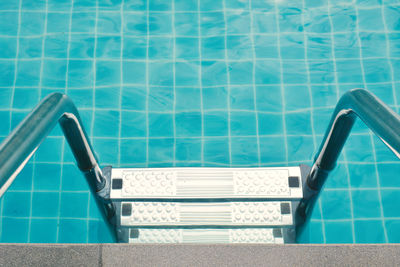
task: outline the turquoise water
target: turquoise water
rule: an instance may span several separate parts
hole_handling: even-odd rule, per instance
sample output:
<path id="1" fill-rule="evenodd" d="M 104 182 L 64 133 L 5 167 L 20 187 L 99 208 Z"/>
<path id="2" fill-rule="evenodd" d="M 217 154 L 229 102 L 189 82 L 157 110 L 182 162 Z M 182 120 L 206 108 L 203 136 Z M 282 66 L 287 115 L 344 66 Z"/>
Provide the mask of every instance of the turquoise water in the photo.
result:
<path id="1" fill-rule="evenodd" d="M 347 90 L 357 87 L 369 89 L 395 110 L 399 112 L 400 78 L 400 6 L 397 1 L 261 0 L 102 0 L 10 0 L 0 2 L 0 135 L 3 139 L 43 97 L 52 92 L 65 92 L 75 101 L 102 165 L 134 167 L 205 166 L 278 166 L 311 164 L 337 100 Z M 309 224 L 300 241 L 315 243 L 367 243 L 400 242 L 400 195 L 399 162 L 371 132 L 358 122 L 335 169 L 320 197 Z M 0 213 L 0 241 L 8 242 L 111 242 L 84 180 L 74 163 L 73 157 L 58 126 L 43 144 L 1 200 Z"/>

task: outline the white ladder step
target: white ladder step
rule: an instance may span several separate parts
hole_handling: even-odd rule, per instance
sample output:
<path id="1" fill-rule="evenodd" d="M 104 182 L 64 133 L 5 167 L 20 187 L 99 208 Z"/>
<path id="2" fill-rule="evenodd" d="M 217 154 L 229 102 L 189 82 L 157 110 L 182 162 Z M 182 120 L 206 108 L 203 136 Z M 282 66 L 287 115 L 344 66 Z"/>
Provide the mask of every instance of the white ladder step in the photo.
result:
<path id="1" fill-rule="evenodd" d="M 302 188 L 300 167 L 282 167 L 278 168 L 149 168 L 142 169 L 138 168 L 112 168 L 111 179 L 112 186 L 110 194 L 110 198 L 114 200 L 157 199 L 172 199 L 176 200 L 195 199 L 233 199 L 237 198 L 256 199 L 283 199 L 298 200 L 302 198 Z"/>
<path id="2" fill-rule="evenodd" d="M 283 230 L 279 228 L 248 228 L 246 229 L 129 229 L 129 243 L 252 243 L 275 244 L 284 244 Z"/>
<path id="3" fill-rule="evenodd" d="M 205 225 L 226 226 L 289 226 L 293 224 L 292 207 L 292 203 L 288 201 L 279 201 L 253 202 L 213 202 L 209 203 L 199 202 L 121 202 L 120 211 L 120 218 L 121 226 L 201 226 Z"/>

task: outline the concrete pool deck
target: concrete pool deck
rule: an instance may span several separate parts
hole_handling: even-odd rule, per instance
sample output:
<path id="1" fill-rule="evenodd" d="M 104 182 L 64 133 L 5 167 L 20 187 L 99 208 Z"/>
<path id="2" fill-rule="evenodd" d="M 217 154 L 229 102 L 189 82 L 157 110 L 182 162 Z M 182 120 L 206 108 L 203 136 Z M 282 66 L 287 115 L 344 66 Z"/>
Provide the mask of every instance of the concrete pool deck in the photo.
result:
<path id="1" fill-rule="evenodd" d="M 400 244 L 368 245 L 316 245 L 308 244 L 300 245 L 296 244 L 290 245 L 164 245 L 102 244 L 0 244 L 0 266 L 9 266 L 245 266 L 341 266 L 396 266 L 400 265 Z"/>

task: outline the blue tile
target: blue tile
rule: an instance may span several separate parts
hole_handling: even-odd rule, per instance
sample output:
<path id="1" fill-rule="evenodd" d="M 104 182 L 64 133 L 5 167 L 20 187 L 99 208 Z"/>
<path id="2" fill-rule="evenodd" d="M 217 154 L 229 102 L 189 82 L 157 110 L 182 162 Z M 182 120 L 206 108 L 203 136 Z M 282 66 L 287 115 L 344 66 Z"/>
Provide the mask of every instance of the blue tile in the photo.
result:
<path id="1" fill-rule="evenodd" d="M 31 194 L 30 192 L 7 192 L 4 196 L 3 212 L 3 216 L 16 217 L 28 217 L 30 216 Z"/>
<path id="2" fill-rule="evenodd" d="M 203 36 L 218 35 L 223 35 L 225 31 L 224 14 L 223 12 L 209 12 L 205 13 L 201 13 L 201 35 Z"/>
<path id="3" fill-rule="evenodd" d="M 214 61 L 202 61 L 201 65 L 202 71 L 202 85 L 205 86 L 214 86 L 218 85 L 222 86 L 227 84 L 227 68 L 225 64 L 226 63 Z"/>
<path id="4" fill-rule="evenodd" d="M 175 13 L 175 32 L 177 35 L 198 36 L 199 29 L 198 20 L 199 14 L 193 13 L 187 13 L 181 12 L 183 13 Z M 178 3 L 184 2 L 187 6 L 191 5 L 190 2 L 195 0 L 192 0 L 188 1 L 176 1 L 176 10 L 178 10 Z M 196 10 L 197 8 L 197 0 L 196 2 Z"/>
<path id="5" fill-rule="evenodd" d="M 289 34 L 281 35 L 280 38 L 280 43 L 281 45 L 280 50 L 280 54 L 282 59 L 304 59 L 305 55 L 304 44 L 304 38 L 303 34 L 299 34 L 295 33 L 293 34 Z"/>
<path id="6" fill-rule="evenodd" d="M 88 191 L 89 189 L 86 179 L 75 163 L 67 164 L 64 163 L 62 173 L 62 190 L 73 191 Z M 96 143 L 94 147 L 97 147 Z"/>
<path id="7" fill-rule="evenodd" d="M 376 218 L 381 216 L 380 211 L 380 201 L 379 196 L 377 190 L 353 190 L 352 193 L 353 210 L 354 214 L 354 218 Z"/>
<path id="8" fill-rule="evenodd" d="M 65 87 L 66 69 L 66 60 L 53 60 L 47 59 L 42 63 L 44 64 L 43 69 L 42 85 L 44 86 L 53 87 Z"/>
<path id="9" fill-rule="evenodd" d="M 175 42 L 175 55 L 177 59 L 187 59 L 185 60 L 198 59 L 199 57 L 199 40 L 198 38 L 186 37 L 176 37 Z M 202 57 L 204 58 L 203 54 Z"/>
<path id="10" fill-rule="evenodd" d="M 176 1 L 175 6 L 175 10 L 178 11 L 197 11 L 198 9 L 198 1 L 194 0 L 188 0 L 186 1 Z M 179 14 L 184 14 L 182 13 L 176 13 Z"/>
<path id="11" fill-rule="evenodd" d="M 359 60 L 338 60 L 336 61 L 337 69 L 338 81 L 342 83 L 362 83 L 363 81 L 360 62 Z"/>
<path id="12" fill-rule="evenodd" d="M 120 76 L 121 71 L 121 67 L 119 62 L 107 61 L 100 61 L 98 60 L 96 64 L 96 85 L 98 86 L 113 85 L 119 85 L 121 81 L 121 74 Z"/>
<path id="13" fill-rule="evenodd" d="M 280 32 L 301 32 L 303 31 L 303 27 L 301 21 L 301 12 L 299 9 L 291 8 L 286 8 L 284 7 L 279 9 L 280 16 L 278 17 L 279 23 Z"/>
<path id="14" fill-rule="evenodd" d="M 61 219 L 59 223 L 59 237 L 58 242 L 63 243 L 86 243 L 87 233 L 88 232 L 87 227 L 87 223 L 85 220 L 69 219 Z"/>
<path id="15" fill-rule="evenodd" d="M 68 32 L 69 28 L 69 25 L 70 15 L 66 13 L 52 12 L 49 11 L 47 14 L 47 32 L 50 33 L 59 33 Z M 49 8 L 50 10 L 51 1 L 60 1 L 58 0 L 49 0 Z M 61 3 L 57 3 L 58 6 L 61 6 Z"/>
<path id="16" fill-rule="evenodd" d="M 229 143 L 229 139 L 227 138 L 210 138 L 212 139 L 205 138 L 204 141 L 204 161 L 212 163 L 229 164 L 230 158 Z"/>
<path id="17" fill-rule="evenodd" d="M 39 37 L 29 37 L 27 38 L 20 38 L 19 40 L 19 44 L 18 57 L 21 58 L 40 58 L 42 53 L 42 44 L 43 38 Z M 7 47 L 3 47 L 3 52 L 1 53 L 5 53 L 5 56 L 10 53 L 11 53 L 11 50 L 8 50 Z M 7 45 L 7 43 L 11 43 L 13 40 L 13 38 L 7 38 L 8 42 L 3 43 L 2 45 Z M 16 43 L 14 48 L 14 52 L 16 48 Z"/>
<path id="18" fill-rule="evenodd" d="M 282 95 L 281 88 L 278 84 L 278 86 L 256 86 L 256 93 L 257 97 L 256 100 L 257 110 L 261 111 L 274 112 L 280 112 L 283 110 L 282 105 Z"/>
<path id="19" fill-rule="evenodd" d="M 261 161 L 262 163 L 279 162 L 285 162 L 286 160 L 285 141 L 282 135 L 279 137 L 260 137 L 260 147 Z"/>
<path id="20" fill-rule="evenodd" d="M 135 110 L 143 110 L 145 109 L 146 101 L 146 89 L 143 87 L 128 87 L 124 86 L 122 90 L 122 97 L 121 95 L 122 100 L 121 107 L 122 109 Z M 150 100 L 149 102 L 149 107 L 150 105 Z"/>
<path id="21" fill-rule="evenodd" d="M 89 220 L 88 238 L 88 242 L 91 243 L 113 243 L 113 238 L 109 232 L 107 224 L 101 220 L 97 221 L 95 221 L 91 220 L 90 222 Z"/>
<path id="22" fill-rule="evenodd" d="M 254 46 L 255 54 L 256 58 L 268 58 L 275 59 L 279 58 L 277 36 L 273 36 L 265 35 L 267 36 L 261 35 L 257 35 L 255 36 L 254 37 Z"/>
<path id="23" fill-rule="evenodd" d="M 149 39 L 148 54 L 148 58 L 152 60 L 161 59 L 172 59 L 173 51 L 174 41 L 172 38 L 168 37 L 150 37 Z"/>
<path id="24" fill-rule="evenodd" d="M 187 139 L 183 138 L 179 138 L 177 139 L 176 140 L 176 160 L 181 161 L 200 161 L 201 159 L 202 142 L 200 138 L 189 138 Z"/>
<path id="25" fill-rule="evenodd" d="M 124 3 L 124 10 L 131 11 L 141 11 L 146 10 L 146 5 L 147 1 L 145 0 L 125 0 Z"/>
<path id="26" fill-rule="evenodd" d="M 14 78 L 15 74 L 14 76 L 15 65 L 13 60 L 7 61 L 5 60 L 0 62 L 0 86 L 12 86 Z"/>
<path id="27" fill-rule="evenodd" d="M 174 135 L 173 128 L 173 114 L 165 113 L 167 114 L 151 113 L 149 115 L 148 113 L 149 125 L 149 136 L 152 137 L 171 137 Z"/>
<path id="28" fill-rule="evenodd" d="M 136 140 L 122 139 L 121 142 L 121 164 L 132 164 L 145 163 L 146 161 L 146 141 L 144 140 Z"/>
<path id="29" fill-rule="evenodd" d="M 385 243 L 385 239 L 383 226 L 383 222 L 379 220 L 377 221 L 373 220 L 370 220 L 366 221 L 355 221 L 354 224 L 355 231 L 356 243 Z"/>
<path id="30" fill-rule="evenodd" d="M 40 78 L 41 62 L 40 60 L 35 60 L 31 61 L 20 61 L 17 66 L 17 74 L 16 85 L 19 86 L 38 86 Z"/>
<path id="31" fill-rule="evenodd" d="M 254 63 L 250 61 L 246 62 L 239 61 L 241 62 L 230 62 L 228 66 L 230 75 L 230 83 L 234 85 L 252 84 L 253 82 L 253 65 Z"/>
<path id="32" fill-rule="evenodd" d="M 226 88 L 224 87 L 210 87 L 208 88 L 203 88 L 202 91 L 203 103 L 203 107 L 205 110 L 214 109 L 226 109 L 227 107 L 227 95 L 228 93 Z"/>
<path id="33" fill-rule="evenodd" d="M 369 31 L 373 30 L 378 31 L 384 31 L 384 27 L 381 8 L 374 8 L 372 9 L 360 9 L 358 10 L 359 30 L 362 31 Z"/>
<path id="34" fill-rule="evenodd" d="M 45 8 L 45 0 L 32 1 L 26 0 L 20 0 L 22 1 L 21 5 L 22 9 L 33 10 L 44 10 Z"/>
<path id="35" fill-rule="evenodd" d="M 271 12 L 258 12 L 253 14 L 253 22 L 254 26 L 253 27 L 253 31 L 256 33 L 273 33 L 277 31 L 277 29 L 275 13 Z"/>
<path id="36" fill-rule="evenodd" d="M 203 59 L 208 59 L 212 60 L 219 59 L 224 59 L 225 57 L 225 41 L 224 37 L 223 37 L 215 36 L 217 37 L 212 37 L 202 38 L 201 43 L 201 54 Z"/>
<path id="37" fill-rule="evenodd" d="M 307 77 L 306 73 L 307 73 L 306 65 L 300 62 L 296 61 L 289 60 L 285 60 L 284 62 L 283 60 L 283 82 L 287 84 L 299 84 L 307 83 Z"/>
<path id="38" fill-rule="evenodd" d="M 181 137 L 201 136 L 201 114 L 198 112 L 179 112 L 181 113 L 176 113 L 175 119 L 176 127 L 176 136 Z"/>
<path id="39" fill-rule="evenodd" d="M 18 12 L 1 12 L 0 15 L 0 19 L 2 22 L 2 24 L 0 26 L 0 34 L 5 35 L 10 35 L 15 36 L 17 35 L 18 25 Z"/>
<path id="40" fill-rule="evenodd" d="M 249 12 L 239 12 L 233 11 L 235 12 L 231 12 L 227 11 L 229 12 L 225 12 L 227 28 L 227 34 L 248 34 L 251 32 L 250 25 L 251 21 Z"/>
<path id="41" fill-rule="evenodd" d="M 175 110 L 178 111 L 198 110 L 199 112 L 201 109 L 201 104 L 200 99 L 201 99 L 200 95 L 201 91 L 197 88 L 184 88 L 177 87 L 179 88 L 175 88 L 175 92 L 176 96 L 175 95 L 176 103 Z"/>
<path id="42" fill-rule="evenodd" d="M 309 88 L 306 86 L 291 85 L 287 85 L 284 89 L 285 97 L 284 96 L 285 101 L 285 105 L 286 111 L 294 111 L 296 110 L 309 108 L 311 104 L 310 99 Z"/>
<path id="43" fill-rule="evenodd" d="M 97 29 L 98 33 L 103 34 L 119 34 L 121 29 L 121 14 L 118 12 L 113 13 L 109 12 L 102 12 L 100 11 L 98 15 Z"/>
<path id="44" fill-rule="evenodd" d="M 232 143 L 231 147 L 232 151 L 232 164 L 235 165 L 240 165 L 245 166 L 250 165 L 254 165 L 258 163 L 258 149 L 257 138 L 253 137 L 232 137 L 231 141 Z"/>
<path id="45" fill-rule="evenodd" d="M 93 108 L 93 102 L 98 103 L 95 101 L 93 101 L 93 90 L 91 89 L 74 89 L 68 91 L 68 95 L 72 100 L 78 109 L 87 108 Z M 98 94 L 95 95 L 98 96 Z"/>
<path id="46" fill-rule="evenodd" d="M 334 221 L 330 222 L 325 222 L 326 242 L 329 243 L 353 243 L 353 237 L 352 222 L 347 222 Z"/>
<path id="47" fill-rule="evenodd" d="M 231 130 L 231 135 L 256 135 L 256 128 L 255 113 L 253 112 L 238 112 L 234 111 L 236 112 L 231 112 L 230 116 Z"/>
<path id="48" fill-rule="evenodd" d="M 235 59 L 240 60 L 247 59 L 251 59 L 253 55 L 252 47 L 252 43 L 250 37 L 245 35 L 244 36 L 240 36 L 234 35 L 236 36 L 228 36 L 227 39 L 227 54 L 229 59 Z"/>
<path id="49" fill-rule="evenodd" d="M 281 114 L 272 114 L 258 113 L 258 130 L 260 135 L 280 135 L 283 131 L 283 118 Z"/>
<path id="50" fill-rule="evenodd" d="M 28 219 L 12 218 L 2 218 L 2 230 L 1 241 L 5 243 L 26 243 L 28 240 L 28 235 L 29 221 Z"/>
<path id="51" fill-rule="evenodd" d="M 364 59 L 363 62 L 365 75 L 365 79 L 367 83 L 371 82 L 388 82 L 392 80 L 392 78 L 390 74 L 391 72 L 388 60 L 384 59 Z"/>
<path id="52" fill-rule="evenodd" d="M 59 190 L 60 186 L 61 168 L 61 166 L 57 163 L 35 163 L 34 176 L 34 182 L 33 182 L 35 191 L 36 190 Z"/>
<path id="53" fill-rule="evenodd" d="M 30 242 L 35 243 L 54 243 L 56 242 L 57 232 L 57 220 L 55 219 L 32 219 L 31 221 Z"/>
<path id="54" fill-rule="evenodd" d="M 142 112 L 126 111 L 121 111 L 121 120 L 122 118 L 121 125 L 121 136 L 124 137 L 142 137 L 146 136 L 146 114 Z"/>
<path id="55" fill-rule="evenodd" d="M 313 139 L 312 137 L 304 136 L 289 136 L 291 137 L 287 137 L 288 157 L 289 161 L 310 161 L 313 157 L 313 152 L 316 148 L 315 149 L 313 143 Z"/>
<path id="56" fill-rule="evenodd" d="M 48 36 L 46 36 L 44 52 L 45 57 L 62 58 L 66 58 L 67 56 L 67 48 L 68 36 L 62 33 L 60 34 L 56 34 Z"/>
<path id="57" fill-rule="evenodd" d="M 95 26 L 95 13 L 91 12 L 74 12 L 72 16 L 72 19 L 71 32 L 87 33 L 91 33 L 94 32 Z M 74 6 L 76 6 L 76 3 L 74 3 Z"/>
<path id="58" fill-rule="evenodd" d="M 161 86 L 159 85 L 166 86 L 172 86 L 173 84 L 173 72 L 172 63 L 154 62 L 148 63 L 149 67 L 149 83 L 152 85 Z"/>
<path id="59" fill-rule="evenodd" d="M 147 25 L 147 16 L 145 12 L 142 12 L 133 14 L 128 13 L 124 13 L 124 25 L 123 31 L 125 34 L 136 35 L 140 35 L 142 36 L 147 35 L 148 26 Z"/>
<path id="60" fill-rule="evenodd" d="M 217 111 L 213 112 L 205 112 L 204 115 L 204 135 L 207 136 L 227 136 L 228 134 L 228 116 L 227 112 L 224 112 Z"/>
<path id="61" fill-rule="evenodd" d="M 345 151 L 346 149 L 347 160 L 352 161 L 361 161 L 372 162 L 374 161 L 373 157 L 371 140 L 369 135 L 350 135 L 346 144 Z M 360 150 L 360 147 L 364 148 Z"/>
<path id="62" fill-rule="evenodd" d="M 223 1 L 221 0 L 202 0 L 199 4 L 200 11 L 215 11 L 222 10 L 223 8 Z"/>
<path id="63" fill-rule="evenodd" d="M 18 109 L 18 108 L 22 109 L 27 108 L 33 108 L 38 103 L 39 97 L 39 93 L 38 91 L 25 88 L 15 88 L 14 91 L 14 95 L 12 107 Z M 28 75 L 25 75 L 26 79 L 29 80 Z"/>
<path id="64" fill-rule="evenodd" d="M 118 137 L 119 121 L 119 111 L 105 110 L 96 110 L 95 115 L 95 119 L 96 123 L 94 124 L 93 133 L 95 136 L 104 137 Z"/>
<path id="65" fill-rule="evenodd" d="M 10 1 L 5 1 L 0 3 L 0 9 L 3 10 L 18 10 L 19 5 L 19 1 L 17 0 L 12 0 Z"/>
<path id="66" fill-rule="evenodd" d="M 279 62 L 275 61 L 259 60 L 257 60 L 255 64 L 256 64 L 255 69 L 255 74 L 256 84 L 279 84 L 280 82 L 280 70 L 279 72 L 280 67 Z"/>
<path id="67" fill-rule="evenodd" d="M 348 164 L 348 168 L 350 173 L 350 182 L 352 187 L 357 188 L 361 187 L 362 188 L 376 188 L 377 184 L 377 182 L 375 178 L 375 165 L 373 164 Z M 381 186 L 385 186 L 382 183 L 382 177 L 381 180 Z M 382 174 L 381 177 L 383 176 Z"/>
<path id="68" fill-rule="evenodd" d="M 382 204 L 383 208 L 384 216 L 387 217 L 399 217 L 400 213 L 399 209 L 398 208 L 398 204 L 400 200 L 400 196 L 399 191 L 397 188 L 396 190 L 390 189 L 391 190 L 385 189 L 386 190 L 381 189 Z"/>
<path id="69" fill-rule="evenodd" d="M 123 76 L 123 83 L 126 84 L 143 84 L 143 86 L 146 82 L 146 65 L 144 62 L 132 61 L 124 61 L 123 64 L 122 68 Z"/>
<path id="70" fill-rule="evenodd" d="M 27 190 L 27 191 L 31 190 L 32 186 L 33 172 L 33 164 L 29 162 L 29 163 L 25 165 L 25 166 L 15 179 L 9 188 L 9 190 Z M 33 159 L 29 160 L 32 161 L 32 160 Z"/>
<path id="71" fill-rule="evenodd" d="M 148 94 L 149 94 L 148 99 L 148 110 L 151 111 L 158 111 L 162 112 L 171 111 L 173 110 L 174 96 L 173 88 L 171 87 L 166 87 L 150 86 Z"/>
<path id="72" fill-rule="evenodd" d="M 61 195 L 60 213 L 60 217 L 84 218 L 88 217 L 87 216 L 88 208 L 88 198 L 89 192 L 81 193 L 76 193 L 62 192 Z"/>
<path id="73" fill-rule="evenodd" d="M 150 139 L 149 142 L 149 157 L 148 161 L 151 162 L 162 163 L 167 162 L 172 162 L 173 160 L 173 152 L 174 140 L 171 138 L 164 138 L 162 139 Z"/>
<path id="74" fill-rule="evenodd" d="M 149 22 L 149 34 L 152 35 L 164 35 L 168 34 L 168 35 L 172 34 L 172 18 L 171 14 L 165 13 L 151 13 L 148 18 Z"/>
<path id="75" fill-rule="evenodd" d="M 396 220 L 394 219 L 392 220 L 385 220 L 385 226 L 387 231 L 388 241 L 388 242 L 393 243 L 399 243 L 400 241 L 400 220 Z"/>
<path id="76" fill-rule="evenodd" d="M 96 57 L 101 58 L 118 58 L 118 60 L 121 56 L 121 37 L 113 36 L 102 36 L 97 38 L 96 55 Z"/>
<path id="77" fill-rule="evenodd" d="M 15 58 L 16 54 L 16 49 L 17 39 L 12 37 L 0 37 L 0 58 Z"/>
<path id="78" fill-rule="evenodd" d="M 323 219 L 347 219 L 351 218 L 350 202 L 350 198 L 348 190 L 336 190 L 334 191 L 323 191 L 321 195 L 321 199 L 323 215 Z"/>
<path id="79" fill-rule="evenodd" d="M 35 217 L 52 217 L 57 218 L 58 216 L 59 198 L 59 193 L 57 192 L 52 193 L 50 192 L 35 192 L 33 193 L 32 202 L 32 216 Z"/>
<path id="80" fill-rule="evenodd" d="M 400 165 L 396 163 L 378 163 L 377 165 L 379 176 L 380 185 L 383 187 L 399 187 L 400 189 L 400 180 L 395 178 L 394 174 L 398 171 L 400 171 Z"/>
<path id="81" fill-rule="evenodd" d="M 110 164 L 114 166 L 117 163 L 118 159 L 118 139 L 105 139 L 99 138 L 101 139 L 94 139 L 93 144 L 95 151 L 97 151 L 98 155 L 99 162 L 104 166 Z M 82 178 L 83 180 L 83 177 L 81 173 Z"/>
<path id="82" fill-rule="evenodd" d="M 61 161 L 62 145 L 63 139 L 61 138 L 46 138 L 41 144 L 38 149 L 36 153 L 36 161 L 41 162 L 57 162 L 57 163 Z"/>
<path id="83" fill-rule="evenodd" d="M 297 113 L 286 113 L 285 115 L 286 129 L 287 134 L 292 135 L 311 135 L 312 133 L 311 116 L 310 112 L 306 111 L 305 112 Z"/>
<path id="84" fill-rule="evenodd" d="M 175 65 L 175 84 L 178 86 L 198 86 L 199 84 L 199 71 L 200 65 L 196 62 L 176 62 Z"/>
<path id="85" fill-rule="evenodd" d="M 94 54 L 94 48 L 95 40 L 93 35 L 91 34 L 74 34 L 70 36 L 69 46 L 70 44 L 69 51 L 70 58 L 79 59 L 84 59 L 93 58 Z M 72 60 L 69 61 L 72 62 Z"/>
<path id="86" fill-rule="evenodd" d="M 119 109 L 120 90 L 123 90 L 119 87 L 101 87 L 96 89 L 95 102 L 95 106 L 99 108 Z M 91 97 L 88 97 L 90 102 L 92 102 L 92 101 Z M 88 91 L 93 92 L 93 89 Z"/>
<path id="87" fill-rule="evenodd" d="M 385 18 L 388 32 L 389 31 L 398 31 L 400 27 L 399 27 L 398 23 L 398 19 L 399 13 L 398 7 L 394 6 L 386 6 L 385 8 L 384 6 Z"/>

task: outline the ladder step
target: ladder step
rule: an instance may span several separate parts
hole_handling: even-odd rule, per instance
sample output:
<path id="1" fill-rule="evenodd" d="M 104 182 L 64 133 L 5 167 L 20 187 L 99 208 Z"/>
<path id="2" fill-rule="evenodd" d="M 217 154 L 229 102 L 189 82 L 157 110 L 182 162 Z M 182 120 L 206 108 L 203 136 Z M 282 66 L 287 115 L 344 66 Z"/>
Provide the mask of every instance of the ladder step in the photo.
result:
<path id="1" fill-rule="evenodd" d="M 222 227 L 237 226 L 289 226 L 293 224 L 292 207 L 292 203 L 288 201 L 269 201 L 267 202 L 209 202 L 211 203 L 199 202 L 195 203 L 191 202 L 121 202 L 120 207 L 120 218 L 121 226 L 135 226 L 139 227 L 148 226 L 157 226 L 161 227 L 170 226 L 201 226 L 210 225 Z"/>
<path id="2" fill-rule="evenodd" d="M 129 229 L 129 243 L 253 243 L 276 244 L 284 244 L 284 229 L 276 228 L 249 228 L 245 229 Z"/>
<path id="3" fill-rule="evenodd" d="M 237 198 L 248 199 L 283 199 L 298 200 L 302 198 L 302 189 L 300 167 L 282 167 L 280 168 L 155 168 L 151 169 L 119 168 L 113 168 L 111 173 L 112 185 L 110 196 L 113 200 L 171 199 L 177 200 L 194 199 L 233 199 Z"/>

